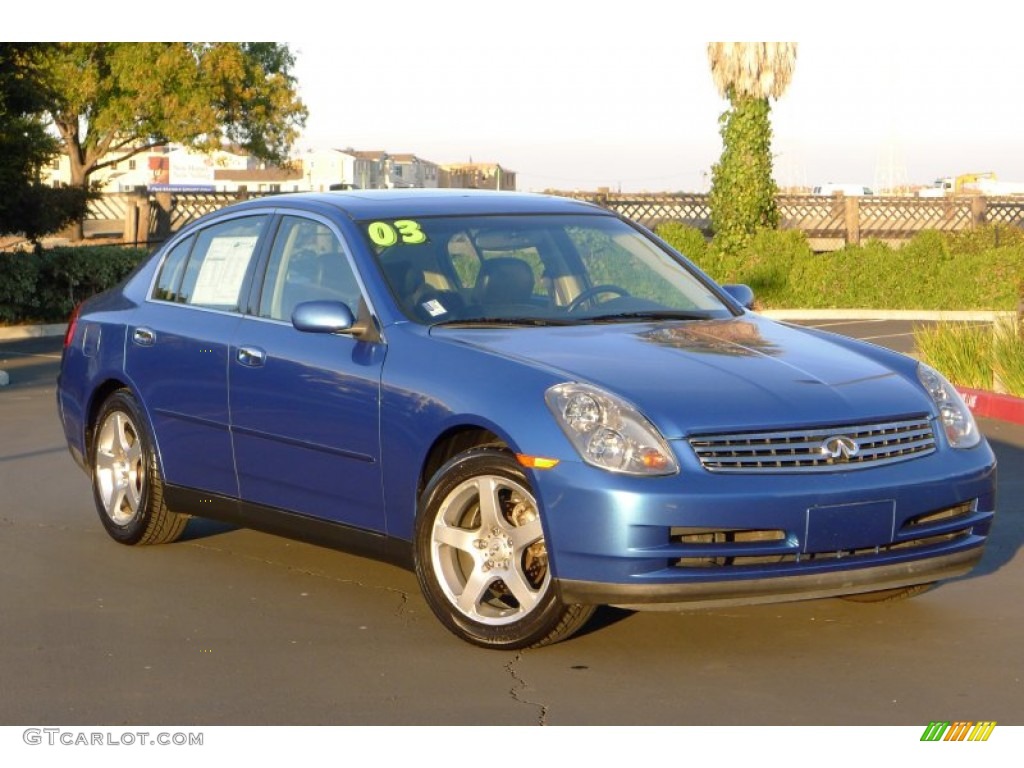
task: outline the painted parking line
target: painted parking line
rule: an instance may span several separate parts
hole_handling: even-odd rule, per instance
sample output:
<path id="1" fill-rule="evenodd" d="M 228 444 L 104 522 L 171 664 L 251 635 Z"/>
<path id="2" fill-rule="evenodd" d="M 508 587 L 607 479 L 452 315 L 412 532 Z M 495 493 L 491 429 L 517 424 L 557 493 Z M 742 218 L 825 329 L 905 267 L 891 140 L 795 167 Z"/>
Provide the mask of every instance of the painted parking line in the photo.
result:
<path id="1" fill-rule="evenodd" d="M 887 339 L 891 338 L 913 336 L 913 332 L 907 332 L 905 333 L 895 333 L 872 336 L 858 336 L 858 340 L 870 341 L 882 339 Z"/>
<path id="2" fill-rule="evenodd" d="M 849 325 L 857 325 L 887 322 L 886 320 L 880 319 L 863 319 L 859 320 L 852 320 L 836 321 L 820 323 L 814 323 L 808 324 L 812 327 L 819 328 L 833 327 Z"/>

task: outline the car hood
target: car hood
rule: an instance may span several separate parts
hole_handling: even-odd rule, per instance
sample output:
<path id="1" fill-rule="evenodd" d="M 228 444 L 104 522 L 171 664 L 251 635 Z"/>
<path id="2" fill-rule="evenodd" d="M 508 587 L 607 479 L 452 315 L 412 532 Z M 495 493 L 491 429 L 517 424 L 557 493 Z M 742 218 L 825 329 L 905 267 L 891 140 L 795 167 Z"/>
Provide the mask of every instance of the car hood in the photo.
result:
<path id="1" fill-rule="evenodd" d="M 749 314 L 728 320 L 616 324 L 531 328 L 435 328 L 434 335 L 548 369 L 565 380 L 585 381 L 614 392 L 635 404 L 669 439 L 695 433 L 818 425 L 822 426 L 880 420 L 932 412 L 930 402 L 920 386 L 871 357 L 804 331 Z"/>

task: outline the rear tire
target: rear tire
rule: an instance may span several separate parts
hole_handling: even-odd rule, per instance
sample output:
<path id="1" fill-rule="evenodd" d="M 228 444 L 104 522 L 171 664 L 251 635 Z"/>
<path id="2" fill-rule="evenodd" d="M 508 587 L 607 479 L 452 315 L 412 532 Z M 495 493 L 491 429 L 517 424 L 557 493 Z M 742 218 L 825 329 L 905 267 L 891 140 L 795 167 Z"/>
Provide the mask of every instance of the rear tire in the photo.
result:
<path id="1" fill-rule="evenodd" d="M 170 543 L 178 539 L 185 530 L 189 517 L 172 511 L 164 504 L 162 479 L 152 441 L 135 399 L 127 389 L 114 392 L 103 404 L 95 423 L 90 457 L 94 498 L 100 519 L 109 535 L 115 540 L 126 545 Z"/>
<path id="2" fill-rule="evenodd" d="M 463 640 L 485 648 L 508 650 L 546 645 L 567 638 L 582 627 L 594 612 L 594 606 L 562 604 L 550 571 L 539 508 L 522 468 L 507 452 L 491 448 L 473 448 L 453 458 L 440 468 L 422 495 L 416 525 L 414 555 L 417 576 L 427 602 L 441 623 Z"/>

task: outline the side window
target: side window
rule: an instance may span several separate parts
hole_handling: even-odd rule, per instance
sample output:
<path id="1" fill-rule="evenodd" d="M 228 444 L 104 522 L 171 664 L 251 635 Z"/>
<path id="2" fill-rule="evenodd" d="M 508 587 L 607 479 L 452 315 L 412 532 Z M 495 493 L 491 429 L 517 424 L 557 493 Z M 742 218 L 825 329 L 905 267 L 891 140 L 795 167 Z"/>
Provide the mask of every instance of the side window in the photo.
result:
<path id="1" fill-rule="evenodd" d="M 190 236 L 178 244 L 169 252 L 165 258 L 152 294 L 152 298 L 163 301 L 179 302 L 179 291 L 186 262 L 195 239 Z"/>
<path id="2" fill-rule="evenodd" d="M 186 266 L 180 289 L 175 300 L 193 305 L 232 311 L 239 311 L 242 287 L 262 229 L 267 219 L 266 215 L 235 219 L 210 226 L 198 233 L 193 250 Z"/>
<path id="3" fill-rule="evenodd" d="M 318 300 L 340 301 L 346 304 L 354 313 L 358 312 L 361 293 L 355 276 L 337 237 L 331 229 L 318 221 L 292 216 L 284 216 L 274 242 L 260 299 L 259 316 L 289 322 L 295 307 L 302 302 Z"/>

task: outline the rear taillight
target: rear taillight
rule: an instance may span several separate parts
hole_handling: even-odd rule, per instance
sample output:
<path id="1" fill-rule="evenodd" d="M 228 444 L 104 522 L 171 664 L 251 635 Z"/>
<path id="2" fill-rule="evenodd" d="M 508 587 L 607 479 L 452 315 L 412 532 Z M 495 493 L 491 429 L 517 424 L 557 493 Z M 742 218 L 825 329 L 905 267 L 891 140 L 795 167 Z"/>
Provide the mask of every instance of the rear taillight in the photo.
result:
<path id="1" fill-rule="evenodd" d="M 69 318 L 67 329 L 64 336 L 63 347 L 66 349 L 72 341 L 78 321 L 81 309 L 81 305 L 77 305 L 73 310 Z"/>

